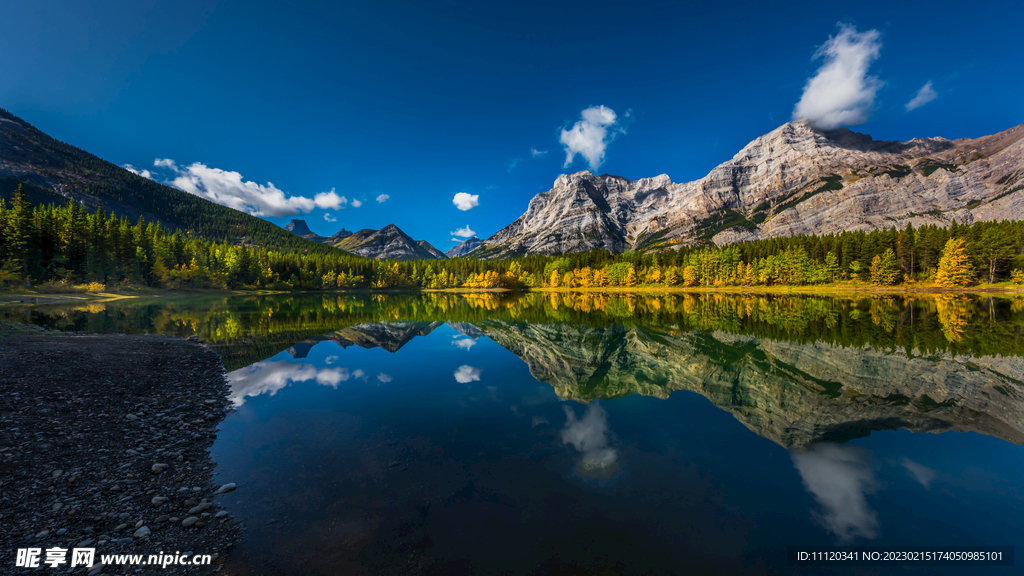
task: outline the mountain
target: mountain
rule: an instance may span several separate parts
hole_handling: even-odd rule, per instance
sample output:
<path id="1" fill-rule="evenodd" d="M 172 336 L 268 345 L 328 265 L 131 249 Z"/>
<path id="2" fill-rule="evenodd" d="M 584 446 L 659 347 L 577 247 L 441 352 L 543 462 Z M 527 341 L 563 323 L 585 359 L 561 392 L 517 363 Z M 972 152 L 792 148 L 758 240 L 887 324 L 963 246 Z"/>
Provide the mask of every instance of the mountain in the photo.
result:
<path id="1" fill-rule="evenodd" d="M 305 340 L 290 347 L 286 351 L 294 358 L 305 358 L 310 350 L 319 343 L 325 341 L 330 341 L 344 348 L 355 345 L 365 348 L 380 348 L 394 353 L 414 338 L 418 336 L 427 336 L 435 329 L 444 323 L 440 321 L 429 322 L 423 321 L 396 321 L 390 322 L 364 323 L 344 328 L 328 334 Z"/>
<path id="2" fill-rule="evenodd" d="M 301 219 L 293 219 L 284 227 L 285 230 L 301 236 L 315 235 L 309 228 L 305 221 Z"/>
<path id="3" fill-rule="evenodd" d="M 443 254 L 449 258 L 455 258 L 464 256 L 479 246 L 482 241 L 476 236 L 467 239 L 458 244 Z"/>
<path id="4" fill-rule="evenodd" d="M 294 218 L 283 228 L 308 240 L 344 249 L 355 254 L 380 260 L 445 259 L 445 255 L 425 240 L 415 241 L 393 224 L 379 230 L 366 229 L 353 233 L 343 228 L 330 237 L 322 237 L 312 232 L 304 220 Z"/>
<path id="5" fill-rule="evenodd" d="M 334 245 L 355 254 L 380 260 L 398 260 L 437 259 L 444 256 L 427 243 L 415 241 L 393 224 L 391 224 L 379 230 L 365 229 L 351 234 L 337 241 Z"/>
<path id="6" fill-rule="evenodd" d="M 333 235 L 329 237 L 323 237 L 312 232 L 309 228 L 304 219 L 292 219 L 288 224 L 284 226 L 284 230 L 291 232 L 304 238 L 311 241 L 333 246 L 342 239 L 351 235 L 352 233 L 343 228 Z"/>
<path id="7" fill-rule="evenodd" d="M 653 325 L 595 327 L 488 320 L 472 323 L 476 330 L 523 359 L 535 379 L 552 385 L 559 398 L 581 402 L 638 394 L 666 398 L 677 389 L 698 393 L 732 415 L 752 431 L 787 448 L 805 448 L 819 441 L 843 441 L 868 435 L 875 430 L 907 429 L 916 432 L 971 431 L 989 435 L 1020 445 L 1024 443 L 1024 394 L 1006 383 L 1015 382 L 1024 369 L 1024 358 L 1013 356 L 956 356 L 945 354 L 892 353 L 882 349 L 838 346 L 820 342 L 808 344 L 711 331 L 683 332 Z"/>
<path id="8" fill-rule="evenodd" d="M 344 228 L 342 228 L 332 236 L 328 237 L 332 244 L 342 239 L 352 235 L 353 233 L 349 231 Z"/>
<path id="9" fill-rule="evenodd" d="M 416 244 L 425 250 L 429 253 L 436 259 L 446 259 L 446 255 L 425 240 L 420 240 Z"/>
<path id="10" fill-rule="evenodd" d="M 23 185 L 30 202 L 36 204 L 77 202 L 92 211 L 98 208 L 134 221 L 141 216 L 150 221 L 158 221 L 166 228 L 187 230 L 208 240 L 250 244 L 290 251 L 324 251 L 328 249 L 306 241 L 269 222 L 137 175 L 71 145 L 55 140 L 30 124 L 5 110 L 0 109 L 0 197 L 10 199 L 19 184 Z"/>
<path id="11" fill-rule="evenodd" d="M 558 177 L 551 190 L 536 195 L 522 216 L 482 243 L 471 256 L 490 258 L 529 254 L 553 254 L 606 248 L 616 253 L 634 249 L 664 249 L 676 244 L 724 244 L 755 239 L 882 228 L 894 226 L 961 223 L 1002 219 L 1024 219 L 1024 125 L 978 139 L 917 138 L 906 142 L 875 141 L 870 136 L 845 129 L 822 131 L 803 120 L 786 124 L 756 139 L 701 180 L 674 184 L 667 175 L 635 180 L 585 171 Z"/>

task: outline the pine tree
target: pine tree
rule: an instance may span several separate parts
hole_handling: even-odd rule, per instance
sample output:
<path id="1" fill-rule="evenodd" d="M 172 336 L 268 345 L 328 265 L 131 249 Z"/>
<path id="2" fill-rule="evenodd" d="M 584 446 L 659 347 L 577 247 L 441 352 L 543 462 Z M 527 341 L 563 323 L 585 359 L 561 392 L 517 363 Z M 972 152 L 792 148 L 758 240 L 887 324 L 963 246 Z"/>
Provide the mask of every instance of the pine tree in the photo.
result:
<path id="1" fill-rule="evenodd" d="M 28 267 L 28 253 L 29 243 L 32 233 L 32 210 L 22 186 L 20 183 L 13 196 L 12 208 L 8 211 L 5 229 L 5 235 L 8 254 L 8 258 L 12 261 L 13 267 L 19 270 L 27 279 Z"/>

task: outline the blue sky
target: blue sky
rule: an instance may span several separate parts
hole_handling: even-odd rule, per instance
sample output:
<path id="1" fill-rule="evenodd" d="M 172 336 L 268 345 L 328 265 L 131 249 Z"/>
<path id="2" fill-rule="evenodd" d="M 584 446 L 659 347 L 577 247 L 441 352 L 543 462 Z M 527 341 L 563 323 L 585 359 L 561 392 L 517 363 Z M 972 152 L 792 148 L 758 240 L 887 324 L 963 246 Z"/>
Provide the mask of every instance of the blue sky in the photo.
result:
<path id="1" fill-rule="evenodd" d="M 519 216 L 536 193 L 549 189 L 558 174 L 589 169 L 635 179 L 666 173 L 676 182 L 698 179 L 754 138 L 790 120 L 799 101 L 801 114 L 888 140 L 921 136 L 978 137 L 1024 123 L 1024 53 L 1015 26 L 1024 19 L 1023 3 L 886 2 L 685 4 L 680 2 L 395 2 L 331 3 L 209 2 L 40 2 L 6 3 L 0 28 L 0 104 L 54 136 L 107 159 L 283 223 L 296 216 L 320 234 L 397 224 L 411 235 L 447 250 L 454 232 L 468 228 L 484 239 Z"/>

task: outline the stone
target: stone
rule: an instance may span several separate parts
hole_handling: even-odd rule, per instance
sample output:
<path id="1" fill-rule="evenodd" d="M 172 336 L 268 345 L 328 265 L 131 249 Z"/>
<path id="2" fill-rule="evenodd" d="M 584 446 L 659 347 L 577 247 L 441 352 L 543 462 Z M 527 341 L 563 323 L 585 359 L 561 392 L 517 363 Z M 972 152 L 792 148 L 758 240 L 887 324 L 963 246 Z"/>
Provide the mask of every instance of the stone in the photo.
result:
<path id="1" fill-rule="evenodd" d="M 207 502 L 203 502 L 189 509 L 189 514 L 194 515 L 198 514 L 210 508 L 211 504 Z"/>
<path id="2" fill-rule="evenodd" d="M 116 543 L 121 545 L 130 544 L 134 542 L 134 538 L 120 538 L 115 541 Z"/>
<path id="3" fill-rule="evenodd" d="M 93 543 L 95 539 L 89 538 L 86 539 L 81 541 L 76 544 L 76 547 L 86 547 Z"/>
<path id="4" fill-rule="evenodd" d="M 40 539 L 38 538 L 43 538 L 49 535 L 49 530 L 42 530 L 35 535 L 35 538 Z"/>
<path id="5" fill-rule="evenodd" d="M 166 497 L 161 496 L 157 496 L 152 498 L 151 502 L 154 507 L 158 507 L 170 500 Z"/>
<path id="6" fill-rule="evenodd" d="M 151 468 L 154 473 L 160 473 L 167 469 L 169 465 L 165 463 L 154 463 Z"/>
<path id="7" fill-rule="evenodd" d="M 156 518 L 155 522 L 159 523 L 168 521 L 170 517 L 167 515 L 163 515 Z"/>
<path id="8" fill-rule="evenodd" d="M 151 530 L 147 526 L 143 526 L 134 532 L 133 537 L 138 538 L 148 538 L 151 534 Z"/>
<path id="9" fill-rule="evenodd" d="M 139 452 L 133 449 L 127 449 L 125 453 L 129 456 L 135 456 L 139 454 Z"/>
<path id="10" fill-rule="evenodd" d="M 222 494 L 230 492 L 236 490 L 236 483 L 228 483 L 221 486 L 216 490 L 215 494 Z"/>
<path id="11" fill-rule="evenodd" d="M 124 529 L 128 527 L 128 524 L 126 523 L 122 523 L 115 527 L 114 531 L 119 531 Z"/>
<path id="12" fill-rule="evenodd" d="M 87 573 L 87 576 L 94 576 L 101 573 L 105 565 L 101 563 L 97 563 L 90 567 Z"/>
<path id="13" fill-rule="evenodd" d="M 68 530 L 64 528 L 60 528 L 55 534 L 58 536 L 61 536 L 65 534 L 67 531 Z"/>
<path id="14" fill-rule="evenodd" d="M 226 510 L 222 510 L 217 512 L 214 516 L 216 518 L 221 518 L 228 515 L 229 514 Z"/>
<path id="15" fill-rule="evenodd" d="M 185 527 L 189 527 L 195 524 L 199 519 L 198 517 L 194 516 L 189 516 L 182 521 L 182 526 Z"/>

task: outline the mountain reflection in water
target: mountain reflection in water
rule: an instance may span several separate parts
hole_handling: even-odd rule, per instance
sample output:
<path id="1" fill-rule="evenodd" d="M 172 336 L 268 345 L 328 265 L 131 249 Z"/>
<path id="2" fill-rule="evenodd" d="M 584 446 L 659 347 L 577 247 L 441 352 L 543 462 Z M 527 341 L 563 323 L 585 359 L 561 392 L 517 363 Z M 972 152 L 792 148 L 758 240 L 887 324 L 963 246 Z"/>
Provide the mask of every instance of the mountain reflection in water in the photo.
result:
<path id="1" fill-rule="evenodd" d="M 785 546 L 797 544 L 973 545 L 1013 543 L 1024 530 L 1021 446 L 1024 436 L 1024 299 L 966 296 L 851 297 L 847 298 L 735 295 L 557 294 L 278 295 L 23 309 L 13 315 L 46 326 L 95 332 L 157 332 L 199 336 L 225 360 L 235 412 L 225 420 L 213 450 L 221 480 L 237 482 L 240 489 L 222 498 L 247 526 L 245 541 L 230 555 L 240 573 L 400 574 L 503 573 L 786 573 Z"/>
<path id="2" fill-rule="evenodd" d="M 488 320 L 450 324 L 466 336 L 453 342 L 457 343 L 485 336 L 523 359 L 536 379 L 551 385 L 560 398 L 584 403 L 636 394 L 665 398 L 677 389 L 696 392 L 730 413 L 755 433 L 786 447 L 804 448 L 821 441 L 840 442 L 869 434 L 872 430 L 905 429 L 916 432 L 975 431 L 1019 444 L 1024 443 L 1024 399 L 1017 376 L 1024 374 L 1024 357 L 978 356 L 879 350 L 869 345 L 859 347 L 785 341 L 704 330 L 686 332 L 663 326 L 613 324 L 605 328 L 575 325 Z M 231 373 L 232 397 L 237 405 L 247 396 L 273 392 L 291 383 L 311 381 L 334 387 L 340 382 L 365 377 L 360 369 L 322 368 L 278 362 L 260 362 Z M 430 335 L 442 322 L 366 322 L 289 347 L 292 358 L 304 358 L 309 347 L 326 340 L 342 346 L 378 347 L 395 354 L 414 337 Z M 462 366 L 454 377 L 463 383 L 475 380 L 472 366 Z"/>

